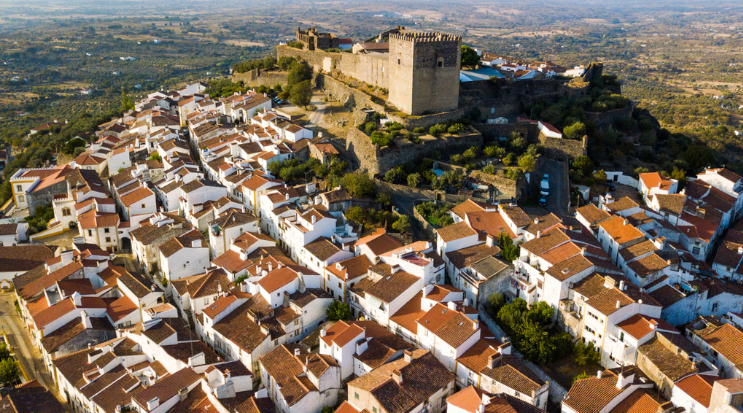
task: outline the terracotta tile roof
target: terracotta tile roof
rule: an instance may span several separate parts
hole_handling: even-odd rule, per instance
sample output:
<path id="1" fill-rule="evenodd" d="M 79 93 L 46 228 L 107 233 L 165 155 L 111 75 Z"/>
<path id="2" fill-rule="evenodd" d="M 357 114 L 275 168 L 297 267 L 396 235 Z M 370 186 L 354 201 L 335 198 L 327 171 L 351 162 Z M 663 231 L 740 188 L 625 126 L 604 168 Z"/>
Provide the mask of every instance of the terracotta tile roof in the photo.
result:
<path id="1" fill-rule="evenodd" d="M 153 292 L 151 288 L 153 284 L 147 285 L 148 281 L 140 274 L 133 274 L 128 272 L 124 272 L 118 279 L 117 281 L 125 286 L 140 299 L 144 297 Z"/>
<path id="2" fill-rule="evenodd" d="M 530 224 L 524 227 L 524 231 L 529 233 L 535 235 L 539 232 L 544 232 L 548 231 L 553 228 L 557 227 L 562 228 L 566 228 L 562 224 L 562 219 L 551 213 L 540 217 L 534 218 Z"/>
<path id="3" fill-rule="evenodd" d="M 50 354 L 56 351 L 58 348 L 86 331 L 85 325 L 82 322 L 82 318 L 78 317 L 63 326 L 46 335 L 41 339 L 41 343 L 45 350 Z M 90 319 L 92 326 L 92 330 L 109 331 L 110 337 L 115 337 L 115 330 L 113 326 L 105 317 L 91 317 Z"/>
<path id="4" fill-rule="evenodd" d="M 517 227 L 524 227 L 533 222 L 529 217 L 520 207 L 516 206 L 500 205 L 499 208 L 501 210 L 512 220 Z"/>
<path id="5" fill-rule="evenodd" d="M 638 358 L 644 357 L 656 366 L 658 370 L 670 379 L 674 381 L 699 371 L 692 361 L 680 354 L 667 348 L 660 342 L 656 336 L 644 344 L 638 347 Z M 679 340 L 687 340 L 682 336 L 676 335 Z"/>
<path id="6" fill-rule="evenodd" d="M 418 326 L 417 320 L 426 314 L 426 311 L 421 309 L 422 292 L 419 292 L 409 301 L 398 310 L 395 314 L 390 317 L 390 321 L 395 323 L 406 329 L 416 335 Z"/>
<path id="7" fill-rule="evenodd" d="M 598 209 L 594 204 L 588 204 L 588 205 L 581 207 L 576 210 L 590 225 L 596 224 L 611 217 L 606 211 Z"/>
<path id="8" fill-rule="evenodd" d="M 444 227 L 435 230 L 444 242 L 449 242 L 453 241 L 474 235 L 478 234 L 475 230 L 470 227 L 466 222 L 463 221 L 461 222 Z"/>
<path id="9" fill-rule="evenodd" d="M 191 231 L 169 239 L 159 246 L 159 249 L 163 256 L 167 258 L 185 248 L 207 248 L 207 244 L 204 240 L 202 234 L 196 229 Z M 199 241 L 199 247 L 194 247 L 193 245 L 194 241 Z"/>
<path id="10" fill-rule="evenodd" d="M 521 244 L 521 248 L 526 250 L 535 255 L 540 256 L 550 250 L 566 242 L 570 241 L 570 239 L 561 229 L 555 229 L 539 235 L 541 236 Z"/>
<path id="11" fill-rule="evenodd" d="M 496 360 L 493 368 L 485 367 L 480 373 L 491 379 L 499 382 L 521 393 L 529 395 L 534 391 L 539 389 L 546 383 L 534 373 L 520 360 L 516 357 L 511 355 L 503 355 Z"/>
<path id="12" fill-rule="evenodd" d="M 406 362 L 404 357 L 379 367 L 349 383 L 349 387 L 357 387 L 369 391 L 385 411 L 389 413 L 404 413 L 427 400 L 434 394 L 448 386 L 456 377 L 429 352 L 424 350 L 416 350 L 412 353 L 411 362 Z M 398 384 L 392 377 L 394 372 L 398 372 L 403 380 Z"/>
<path id="13" fill-rule="evenodd" d="M 35 380 L 16 387 L 8 387 L 4 390 L 7 391 L 7 395 L 0 400 L 0 407 L 3 413 L 48 413 L 65 411 L 65 409 L 53 394 Z"/>
<path id="14" fill-rule="evenodd" d="M 599 223 L 599 227 L 603 228 L 612 239 L 620 245 L 627 243 L 640 238 L 645 239 L 644 234 L 629 223 L 625 224 L 625 220 L 620 216 L 615 216 L 605 221 Z"/>
<path id="15" fill-rule="evenodd" d="M 362 245 L 366 245 L 372 253 L 378 256 L 401 247 L 403 246 L 403 243 L 397 239 L 385 233 L 383 229 L 382 230 L 378 230 L 373 234 L 360 239 L 354 244 L 357 248 Z"/>
<path id="16" fill-rule="evenodd" d="M 308 350 L 303 346 L 299 344 L 284 344 L 275 348 L 258 360 L 266 371 L 277 383 L 281 387 L 288 383 L 292 378 L 303 373 L 304 369 L 302 361 L 302 356 L 308 356 Z M 295 349 L 299 349 L 299 356 L 295 356 Z"/>
<path id="17" fill-rule="evenodd" d="M 368 269 L 372 264 L 365 255 L 360 255 L 349 259 L 337 262 L 326 267 L 326 271 L 330 272 L 340 279 L 346 281 L 355 279 L 366 274 L 367 274 Z"/>
<path id="18" fill-rule="evenodd" d="M 662 270 L 671 265 L 657 254 L 653 253 L 645 257 L 632 261 L 627 264 L 629 269 L 636 273 L 639 277 L 644 278 L 651 274 Z"/>
<path id="19" fill-rule="evenodd" d="M 725 323 L 720 326 L 711 326 L 703 330 L 696 332 L 707 344 L 739 369 L 743 369 L 743 354 L 740 350 L 743 346 L 743 332 L 729 324 Z"/>
<path id="20" fill-rule="evenodd" d="M 248 259 L 242 260 L 239 253 L 231 249 L 230 249 L 218 257 L 211 261 L 211 264 L 224 269 L 232 273 L 237 273 L 246 269 L 253 264 L 253 261 Z"/>
<path id="21" fill-rule="evenodd" d="M 686 296 L 668 284 L 661 287 L 649 293 L 656 301 L 660 303 L 662 307 L 666 308 L 683 299 Z"/>
<path id="22" fill-rule="evenodd" d="M 472 412 L 479 411 L 479 408 L 483 401 L 483 397 L 486 393 L 484 391 L 473 386 L 469 386 L 450 396 L 446 400 L 448 405 L 454 406 L 467 412 Z"/>
<path id="23" fill-rule="evenodd" d="M 640 314 L 636 314 L 617 324 L 617 327 L 620 328 L 634 338 L 639 340 L 651 333 L 657 328 L 669 331 L 677 331 L 674 327 L 665 321 L 659 318 L 654 318 Z"/>
<path id="24" fill-rule="evenodd" d="M 669 190 L 672 182 L 666 177 L 657 172 L 650 172 L 648 173 L 643 173 L 639 174 L 639 178 L 647 188 L 659 188 L 663 190 Z"/>
<path id="25" fill-rule="evenodd" d="M 631 246 L 626 248 L 621 249 L 618 251 L 619 255 L 623 258 L 626 263 L 641 256 L 657 251 L 658 249 L 652 241 L 647 240 L 640 243 Z"/>
<path id="26" fill-rule="evenodd" d="M 367 342 L 368 349 L 361 354 L 356 354 L 352 357 L 373 369 L 378 367 L 388 362 L 394 357 L 398 355 L 401 351 L 414 349 L 414 345 L 409 343 L 399 336 L 393 334 L 380 337 Z"/>
<path id="27" fill-rule="evenodd" d="M 551 249 L 540 256 L 540 257 L 548 262 L 553 265 L 581 253 L 581 247 L 572 242 L 568 242 Z"/>
<path id="28" fill-rule="evenodd" d="M 418 325 L 430 331 L 452 347 L 456 349 L 478 331 L 473 326 L 473 321 L 460 312 L 448 308 L 446 304 L 437 303 L 426 314 L 417 321 Z"/>
<path id="29" fill-rule="evenodd" d="M 487 244 L 483 243 L 454 251 L 446 252 L 445 254 L 449 260 L 454 266 L 456 268 L 463 269 L 487 257 L 498 255 L 501 249 L 497 246 L 488 247 Z"/>
<path id="30" fill-rule="evenodd" d="M 82 262 L 74 262 L 47 274 L 42 265 L 40 272 L 38 271 L 32 270 L 37 278 L 19 287 L 19 283 L 15 282 L 19 277 L 14 278 L 14 283 L 18 292 L 22 297 L 27 299 L 34 296 L 49 287 L 53 285 L 58 281 L 62 280 L 77 272 L 82 270 L 83 266 Z"/>
<path id="31" fill-rule="evenodd" d="M 160 345 L 160 348 L 173 358 L 179 360 L 188 365 L 188 359 L 201 353 L 204 353 L 205 359 L 205 364 L 211 364 L 223 361 L 208 345 L 201 341 L 191 341 L 187 342 L 182 342 L 170 345 Z"/>
<path id="32" fill-rule="evenodd" d="M 88 295 L 91 296 L 95 295 L 95 291 L 90 280 L 91 279 L 84 278 L 80 279 L 71 279 L 61 280 L 57 282 L 57 285 L 61 291 L 63 296 L 71 296 L 74 292 L 78 292 L 80 295 L 84 296 Z"/>
<path id="33" fill-rule="evenodd" d="M 226 229 L 254 222 L 258 220 L 259 218 L 249 212 L 244 212 L 240 211 L 230 210 L 229 212 L 225 213 L 219 217 L 209 223 L 210 226 L 218 226 L 219 228 Z"/>
<path id="34" fill-rule="evenodd" d="M 485 339 L 486 338 L 481 338 L 456 360 L 456 361 L 474 372 L 479 373 L 487 368 L 490 357 L 494 355 L 497 357 L 498 353 L 498 348 L 501 344 L 497 339 L 493 338 Z M 489 331 L 483 331 L 481 336 L 492 335 Z"/>
<path id="35" fill-rule="evenodd" d="M 321 262 L 325 262 L 326 261 L 339 252 L 342 251 L 342 247 L 341 247 L 334 243 L 327 237 L 320 237 L 315 240 L 305 245 L 304 247 L 310 254 L 316 258 Z"/>
<path id="36" fill-rule="evenodd" d="M 623 211 L 629 209 L 634 208 L 640 206 L 634 201 L 628 197 L 623 197 L 610 204 L 604 204 L 604 207 L 608 209 L 610 212 L 615 213 Z"/>
<path id="37" fill-rule="evenodd" d="M 289 267 L 286 266 L 281 268 L 277 268 L 270 272 L 263 278 L 258 283 L 262 288 L 266 290 L 269 294 L 286 285 L 299 277 L 296 271 Z"/>
<path id="38" fill-rule="evenodd" d="M 681 214 L 683 210 L 686 199 L 686 195 L 678 194 L 653 194 L 658 204 L 659 208 L 658 212 L 663 213 L 667 213 L 672 214 L 677 216 Z"/>
<path id="39" fill-rule="evenodd" d="M 146 388 L 138 392 L 132 393 L 132 399 L 146 412 L 147 402 L 156 397 L 163 403 L 173 397 L 177 396 L 179 390 L 189 386 L 200 379 L 200 375 L 196 373 L 189 367 L 182 369 L 163 378 Z"/>
<path id="40" fill-rule="evenodd" d="M 43 245 L 19 245 L 17 246 L 0 246 L 0 267 L 5 271 L 11 271 L 15 272 L 28 271 L 43 265 L 48 259 L 54 258 L 54 251 L 47 246 Z M 18 283 L 14 281 L 14 285 L 18 286 Z"/>
<path id="41" fill-rule="evenodd" d="M 466 214 L 466 221 L 470 227 L 478 233 L 480 240 L 485 240 L 486 235 L 491 235 L 497 239 L 503 232 L 507 233 L 512 239 L 516 237 L 516 235 L 510 228 L 499 212 L 494 211 L 492 212 L 479 211 Z"/>
<path id="42" fill-rule="evenodd" d="M 640 388 L 630 394 L 612 409 L 609 413 L 657 413 L 659 410 L 660 404 L 654 397 L 649 394 L 647 389 Z"/>
<path id="43" fill-rule="evenodd" d="M 592 377 L 576 381 L 570 389 L 567 396 L 562 402 L 578 413 L 599 413 L 603 409 L 615 398 L 620 394 L 622 390 L 616 388 L 618 376 L 609 370 L 605 370 L 602 374 L 602 378 Z"/>
<path id="44" fill-rule="evenodd" d="M 132 313 L 139 310 L 139 306 L 131 300 L 125 295 L 107 304 L 107 313 L 113 322 L 117 322 Z"/>
<path id="45" fill-rule="evenodd" d="M 129 193 L 128 193 L 120 198 L 123 205 L 126 206 L 130 206 L 137 202 L 154 195 L 154 193 L 149 189 L 145 187 L 141 187 Z"/>
<path id="46" fill-rule="evenodd" d="M 715 376 L 694 374 L 675 383 L 675 386 L 706 408 L 709 408 L 710 404 L 712 390 L 714 382 L 719 378 Z"/>
<path id="47" fill-rule="evenodd" d="M 632 284 L 625 283 L 626 290 L 621 291 L 617 288 L 607 288 L 587 300 L 586 303 L 601 313 L 607 316 L 612 314 L 618 310 L 616 305 L 618 301 L 620 308 L 635 303 L 642 298 L 643 304 L 661 306 L 659 303 L 646 293 L 641 293 L 637 287 Z"/>
<path id="48" fill-rule="evenodd" d="M 343 403 L 336 409 L 334 413 L 360 413 L 360 411 L 347 401 L 343 401 Z"/>
<path id="49" fill-rule="evenodd" d="M 563 281 L 575 275 L 592 267 L 593 263 L 581 254 L 577 254 L 563 261 L 556 263 L 545 272 L 559 281 Z"/>
<path id="50" fill-rule="evenodd" d="M 463 202 L 452 208 L 450 211 L 459 217 L 464 220 L 466 214 L 473 212 L 485 211 L 485 208 L 489 207 L 494 209 L 497 207 L 477 202 L 470 199 L 468 199 Z"/>
<path id="51" fill-rule="evenodd" d="M 384 276 L 368 289 L 364 292 L 377 298 L 386 303 L 390 303 L 401 294 L 416 284 L 420 279 L 420 278 L 403 271 L 398 271 L 398 272 Z"/>

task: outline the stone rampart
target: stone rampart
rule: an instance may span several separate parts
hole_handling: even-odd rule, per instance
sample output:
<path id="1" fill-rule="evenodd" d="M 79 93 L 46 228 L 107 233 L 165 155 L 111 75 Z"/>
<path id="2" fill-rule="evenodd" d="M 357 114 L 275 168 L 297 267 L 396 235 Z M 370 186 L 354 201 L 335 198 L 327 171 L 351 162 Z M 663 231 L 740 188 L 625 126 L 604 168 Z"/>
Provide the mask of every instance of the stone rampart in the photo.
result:
<path id="1" fill-rule="evenodd" d="M 428 135 L 421 136 L 421 143 L 417 144 L 403 138 L 397 138 L 392 147 L 382 147 L 371 143 L 370 137 L 356 128 L 351 128 L 346 140 L 346 149 L 349 156 L 354 157 L 360 169 L 365 170 L 371 175 L 381 174 L 396 166 L 409 162 L 417 162 L 438 151 L 441 154 L 463 151 L 472 146 L 481 147 L 483 142 L 481 133 L 473 129 L 457 135 L 445 135 L 438 138 Z"/>
<path id="2" fill-rule="evenodd" d="M 586 117 L 599 128 L 609 126 L 622 119 L 627 118 L 632 116 L 633 108 L 632 104 L 623 108 L 602 112 L 586 112 Z"/>
<path id="3" fill-rule="evenodd" d="M 527 195 L 527 186 L 526 181 L 523 177 L 517 181 L 512 180 L 500 175 L 493 175 L 477 170 L 469 170 L 463 167 L 441 162 L 437 162 L 437 167 L 443 171 L 453 170 L 458 171 L 464 176 L 468 176 L 491 185 L 499 191 L 501 195 L 514 198 L 518 201 Z"/>
<path id="4" fill-rule="evenodd" d="M 232 79 L 233 82 L 243 81 L 244 85 L 253 87 L 265 85 L 266 86 L 272 87 L 278 84 L 285 85 L 288 83 L 288 73 L 286 72 L 275 70 L 270 70 L 254 69 L 244 73 L 237 73 L 233 74 Z"/>

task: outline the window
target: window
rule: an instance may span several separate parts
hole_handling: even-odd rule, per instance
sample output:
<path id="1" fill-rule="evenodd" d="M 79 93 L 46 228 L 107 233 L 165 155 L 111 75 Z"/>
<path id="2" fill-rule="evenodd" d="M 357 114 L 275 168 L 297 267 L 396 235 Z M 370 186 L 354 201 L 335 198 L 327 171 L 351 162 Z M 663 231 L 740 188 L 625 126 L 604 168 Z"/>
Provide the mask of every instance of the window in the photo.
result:
<path id="1" fill-rule="evenodd" d="M 110 237 L 106 237 L 105 240 L 106 243 L 110 243 L 111 242 L 111 238 Z"/>
<path id="2" fill-rule="evenodd" d="M 143 202 L 141 205 L 141 208 L 145 208 L 145 204 Z"/>
<path id="3" fill-rule="evenodd" d="M 16 187 L 16 191 L 19 192 L 23 192 L 22 185 L 17 185 Z"/>
<path id="4" fill-rule="evenodd" d="M 398 59 L 398 65 L 402 64 L 401 63 L 401 59 Z"/>
<path id="5" fill-rule="evenodd" d="M 342 285 L 340 281 L 338 284 L 338 288 L 341 288 L 342 290 Z"/>
<path id="6" fill-rule="evenodd" d="M 298 325 L 299 324 L 299 320 L 298 319 L 294 321 L 294 325 Z"/>
<path id="7" fill-rule="evenodd" d="M 25 197 L 23 195 L 19 195 L 18 200 L 19 198 L 19 202 L 25 202 Z"/>
<path id="8" fill-rule="evenodd" d="M 109 228 L 105 228 L 104 231 L 104 233 L 110 233 L 110 229 Z"/>
<path id="9" fill-rule="evenodd" d="M 439 60 L 437 64 L 437 67 L 442 68 L 443 66 L 443 61 L 441 60 Z"/>
<path id="10" fill-rule="evenodd" d="M 88 236 L 92 236 L 92 230 L 88 230 Z"/>
<path id="11" fill-rule="evenodd" d="M 66 207 L 62 209 L 62 212 L 63 216 L 70 216 L 71 214 L 71 210 L 68 208 Z"/>
<path id="12" fill-rule="evenodd" d="M 712 308 L 713 313 L 715 311 L 717 311 L 718 307 L 718 303 L 713 303 Z"/>
<path id="13" fill-rule="evenodd" d="M 373 413 L 377 413 L 377 408 L 375 407 L 373 407 Z"/>
<path id="14" fill-rule="evenodd" d="M 356 391 L 354 397 L 355 399 L 359 399 L 359 395 Z"/>

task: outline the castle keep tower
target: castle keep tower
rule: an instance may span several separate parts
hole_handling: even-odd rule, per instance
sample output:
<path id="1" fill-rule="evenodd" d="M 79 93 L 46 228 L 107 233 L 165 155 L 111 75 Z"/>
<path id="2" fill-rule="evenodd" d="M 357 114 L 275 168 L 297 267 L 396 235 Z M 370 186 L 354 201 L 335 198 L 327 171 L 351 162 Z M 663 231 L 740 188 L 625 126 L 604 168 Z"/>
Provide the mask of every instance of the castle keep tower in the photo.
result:
<path id="1" fill-rule="evenodd" d="M 461 60 L 461 37 L 435 32 L 420 32 L 404 31 L 389 35 L 389 102 L 401 111 L 413 115 L 419 115 L 425 112 L 436 113 L 454 110 L 458 108 L 459 88 L 459 76 Z"/>

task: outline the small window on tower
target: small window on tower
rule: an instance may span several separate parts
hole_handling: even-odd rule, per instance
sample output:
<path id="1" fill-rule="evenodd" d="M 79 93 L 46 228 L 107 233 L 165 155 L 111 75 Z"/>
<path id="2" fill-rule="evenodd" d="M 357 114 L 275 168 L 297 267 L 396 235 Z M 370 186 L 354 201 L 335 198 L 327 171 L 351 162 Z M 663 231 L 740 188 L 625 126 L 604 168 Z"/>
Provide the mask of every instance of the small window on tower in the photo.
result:
<path id="1" fill-rule="evenodd" d="M 439 68 L 443 67 L 443 61 L 441 60 L 438 61 L 438 66 Z"/>
<path id="2" fill-rule="evenodd" d="M 398 59 L 398 65 L 402 64 L 401 63 L 401 59 Z"/>

